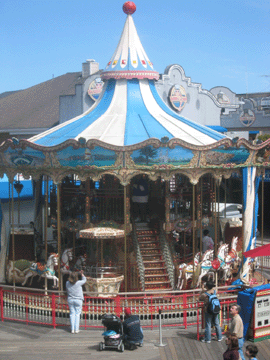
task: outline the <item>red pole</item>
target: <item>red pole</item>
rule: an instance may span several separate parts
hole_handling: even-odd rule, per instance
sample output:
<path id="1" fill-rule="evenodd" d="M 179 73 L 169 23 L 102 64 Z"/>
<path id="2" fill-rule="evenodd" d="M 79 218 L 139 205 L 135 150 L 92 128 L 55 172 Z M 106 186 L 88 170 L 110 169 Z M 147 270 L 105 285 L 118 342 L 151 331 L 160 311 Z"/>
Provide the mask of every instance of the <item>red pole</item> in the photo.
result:
<path id="1" fill-rule="evenodd" d="M 186 309 L 187 305 L 187 295 L 185 294 L 183 294 L 183 304 L 184 310 L 183 317 L 185 329 L 187 329 L 187 313 Z"/>
<path id="2" fill-rule="evenodd" d="M 27 292 L 26 295 L 25 301 L 26 311 L 26 322 L 28 326 L 28 321 L 29 317 L 28 319 L 29 311 L 29 298 Z"/>
<path id="3" fill-rule="evenodd" d="M 53 292 L 52 297 L 52 323 L 55 330 L 56 326 L 56 323 L 55 310 L 56 309 L 55 304 L 55 295 Z"/>
<path id="4" fill-rule="evenodd" d="M 199 315 L 200 311 L 198 307 L 197 308 L 197 340 L 199 341 L 200 336 L 199 331 Z"/>
<path id="5" fill-rule="evenodd" d="M 115 301 L 116 305 L 115 307 L 115 311 L 117 316 L 120 317 L 121 313 L 120 297 L 121 296 L 116 296 Z"/>
<path id="6" fill-rule="evenodd" d="M 153 330 L 153 296 L 151 296 L 151 330 Z"/>
<path id="7" fill-rule="evenodd" d="M 0 288 L 0 292 L 1 306 L 1 319 L 3 323 L 4 320 L 4 315 L 3 308 L 4 304 L 3 297 L 3 288 Z"/>

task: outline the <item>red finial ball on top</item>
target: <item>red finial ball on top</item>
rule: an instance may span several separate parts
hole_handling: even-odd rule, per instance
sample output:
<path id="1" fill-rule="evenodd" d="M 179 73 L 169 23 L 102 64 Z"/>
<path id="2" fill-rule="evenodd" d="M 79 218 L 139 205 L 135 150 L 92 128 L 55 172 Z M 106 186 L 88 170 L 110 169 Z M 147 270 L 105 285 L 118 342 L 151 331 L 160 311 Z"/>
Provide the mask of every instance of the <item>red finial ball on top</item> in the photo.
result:
<path id="1" fill-rule="evenodd" d="M 124 13 L 126 13 L 128 15 L 132 15 L 136 10 L 136 6 L 132 1 L 128 1 L 124 3 L 123 8 Z"/>

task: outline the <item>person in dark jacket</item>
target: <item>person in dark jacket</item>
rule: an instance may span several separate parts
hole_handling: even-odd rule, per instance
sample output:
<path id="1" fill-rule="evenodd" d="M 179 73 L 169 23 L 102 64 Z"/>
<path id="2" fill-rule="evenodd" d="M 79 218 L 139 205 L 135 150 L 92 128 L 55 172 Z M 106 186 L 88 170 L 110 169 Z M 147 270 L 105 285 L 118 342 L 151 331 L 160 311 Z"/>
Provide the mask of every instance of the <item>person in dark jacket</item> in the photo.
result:
<path id="1" fill-rule="evenodd" d="M 223 354 L 223 359 L 226 360 L 239 360 L 239 354 L 238 350 L 239 348 L 238 339 L 235 333 L 228 335 L 227 340 L 226 338 L 226 343 L 228 347 L 226 351 Z"/>
<path id="2" fill-rule="evenodd" d="M 141 347 L 142 346 L 143 340 L 143 335 L 142 330 L 140 324 L 139 316 L 135 315 L 132 315 L 131 311 L 128 307 L 124 309 L 125 315 L 125 320 L 123 323 L 124 342 L 126 347 L 131 349 L 132 350 L 136 349 L 135 348 L 138 343 Z"/>

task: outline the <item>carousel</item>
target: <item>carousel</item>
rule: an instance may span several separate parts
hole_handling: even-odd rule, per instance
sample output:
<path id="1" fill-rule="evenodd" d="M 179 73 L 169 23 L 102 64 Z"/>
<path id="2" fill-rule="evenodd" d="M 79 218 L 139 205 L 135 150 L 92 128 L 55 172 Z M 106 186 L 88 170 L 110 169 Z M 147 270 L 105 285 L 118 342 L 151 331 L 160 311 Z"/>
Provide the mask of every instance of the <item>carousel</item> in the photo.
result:
<path id="1" fill-rule="evenodd" d="M 265 168 L 270 166 L 269 152 L 270 140 L 257 146 L 243 139 L 235 141 L 220 133 L 184 117 L 167 106 L 160 97 L 155 86 L 159 78 L 141 43 L 134 24 L 132 15 L 136 9 L 135 4 L 129 1 L 124 4 L 123 9 L 127 17 L 121 37 L 114 53 L 101 75 L 103 86 L 101 94 L 95 104 L 86 112 L 27 140 L 10 139 L 0 144 L 0 177 L 7 175 L 10 183 L 10 232 L 7 238 L 6 267 L 6 282 L 16 285 L 24 285 L 37 275 L 52 280 L 54 288 L 63 289 L 64 277 L 73 269 L 84 269 L 87 277 L 88 290 L 103 296 L 121 291 L 125 292 L 184 289 L 188 287 L 199 287 L 203 276 L 211 276 L 219 283 L 228 284 L 234 274 L 240 274 L 243 281 L 248 281 L 250 262 L 241 254 L 256 246 L 259 183 L 264 177 Z M 39 245 L 44 248 L 43 265 L 32 251 L 28 255 L 18 248 L 16 241 L 16 231 L 28 231 L 16 223 L 13 215 L 14 205 L 13 185 L 17 173 L 32 179 L 35 185 L 36 208 L 42 204 L 43 213 L 33 220 L 42 236 Z M 213 249 L 202 254 L 203 229 L 208 229 L 214 241 Z M 243 207 L 238 216 L 226 217 L 226 203 L 240 203 Z M 52 226 L 55 231 L 55 247 L 51 253 L 47 241 L 47 229 Z M 222 203 L 224 208 L 224 214 L 219 210 Z M 217 275 L 219 270 L 223 270 L 222 275 Z"/>

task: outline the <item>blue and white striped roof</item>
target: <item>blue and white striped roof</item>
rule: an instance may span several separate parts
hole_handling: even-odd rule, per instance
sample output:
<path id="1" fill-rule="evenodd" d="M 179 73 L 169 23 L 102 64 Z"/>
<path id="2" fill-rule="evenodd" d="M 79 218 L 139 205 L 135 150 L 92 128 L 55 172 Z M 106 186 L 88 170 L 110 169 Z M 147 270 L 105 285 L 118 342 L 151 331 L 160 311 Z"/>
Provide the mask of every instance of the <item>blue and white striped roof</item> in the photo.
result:
<path id="1" fill-rule="evenodd" d="M 218 132 L 178 115 L 167 106 L 160 97 L 156 89 L 154 81 L 156 74 L 140 42 L 132 17 L 128 14 L 124 29 L 119 43 L 110 63 L 102 74 L 105 81 L 104 88 L 99 100 L 88 111 L 81 115 L 29 139 L 36 144 L 49 147 L 60 144 L 67 140 L 85 138 L 85 140 L 96 139 L 112 145 L 125 146 L 136 144 L 151 138 L 160 139 L 164 137 L 181 139 L 193 145 L 208 145 L 227 137 Z M 127 64 L 122 63 L 123 58 L 127 59 Z M 138 62 L 135 68 L 134 58 Z M 116 59 L 117 63 L 113 65 Z"/>
<path id="2" fill-rule="evenodd" d="M 136 79 L 130 80 L 122 79 L 118 80 L 112 79 L 106 83 L 103 95 L 97 104 L 96 104 L 85 113 L 38 135 L 31 138 L 30 141 L 42 146 L 55 146 L 67 140 L 83 138 L 87 140 L 92 139 L 97 139 L 109 144 L 121 146 L 132 145 L 141 142 L 150 138 L 156 138 L 160 139 L 166 135 L 169 139 L 178 138 L 194 145 L 208 145 L 225 137 L 225 136 L 207 127 L 194 122 L 178 115 L 171 110 L 162 100 L 157 91 L 153 80 L 144 79 L 142 80 Z"/>

